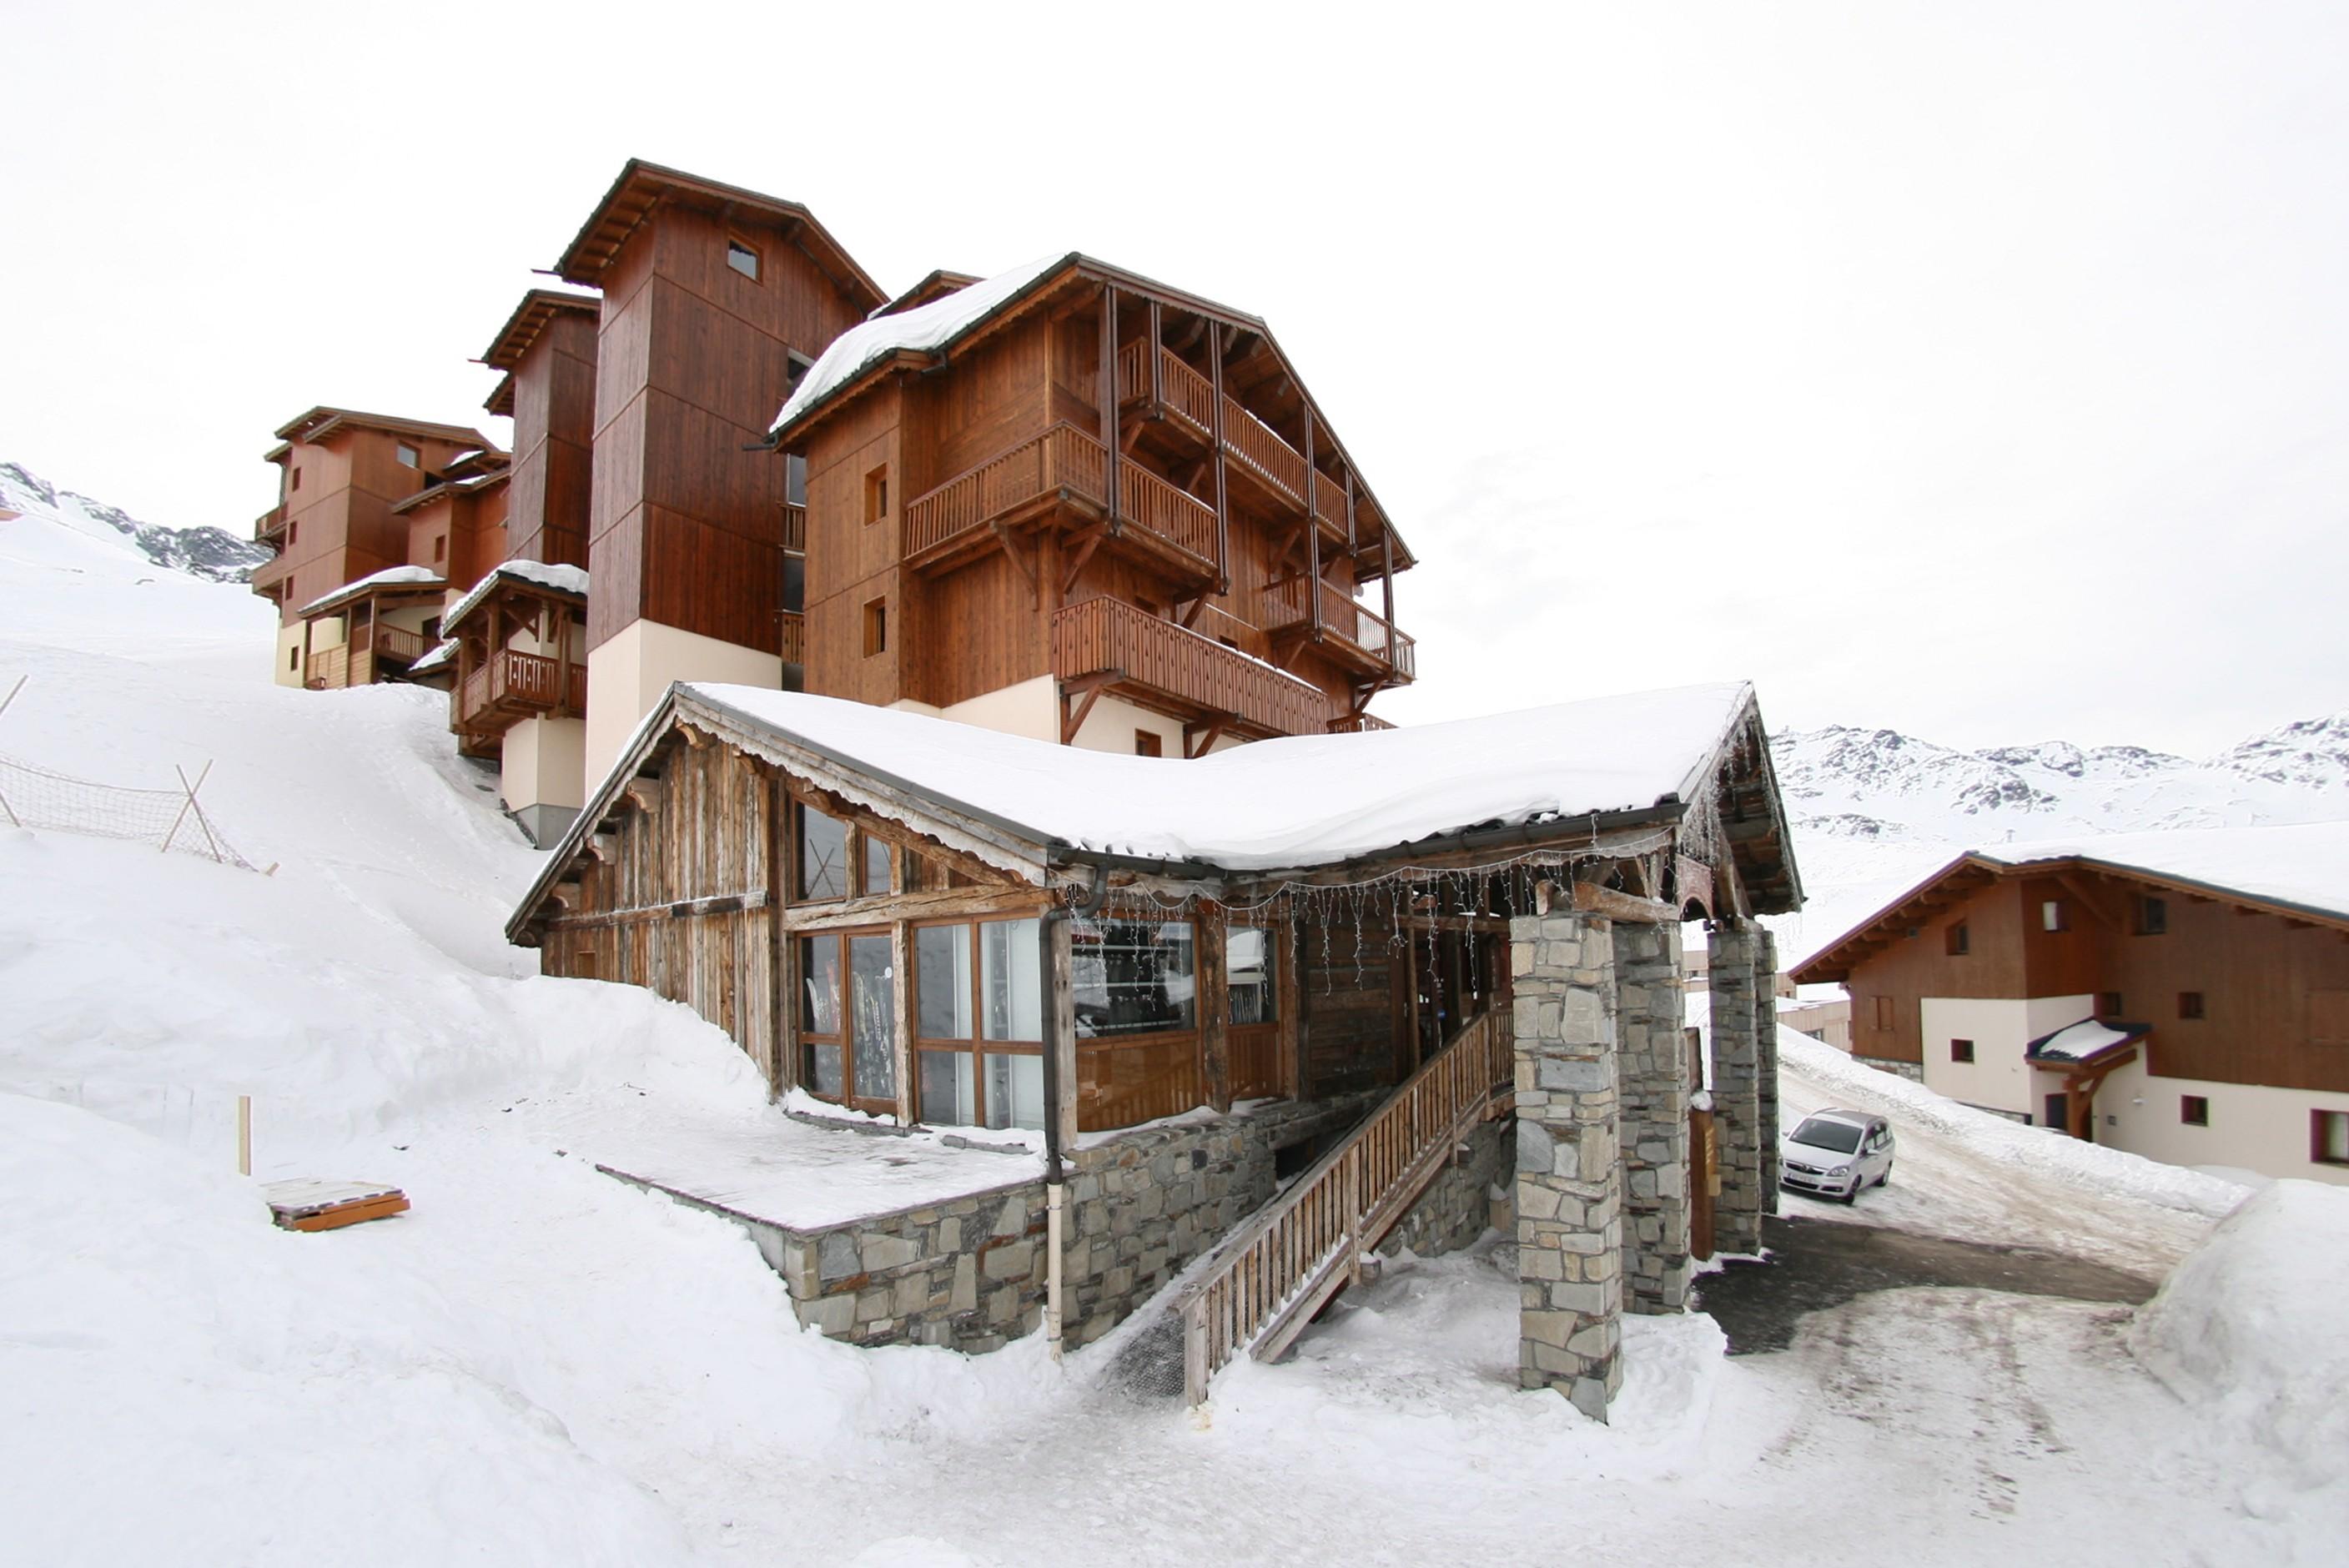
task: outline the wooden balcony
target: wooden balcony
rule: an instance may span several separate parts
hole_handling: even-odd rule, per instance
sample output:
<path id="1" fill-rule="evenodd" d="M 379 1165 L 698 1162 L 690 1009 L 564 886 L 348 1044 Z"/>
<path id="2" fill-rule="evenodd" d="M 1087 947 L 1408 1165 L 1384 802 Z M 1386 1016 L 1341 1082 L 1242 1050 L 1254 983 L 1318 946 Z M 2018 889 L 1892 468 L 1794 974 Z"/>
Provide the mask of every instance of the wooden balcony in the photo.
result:
<path id="1" fill-rule="evenodd" d="M 454 728 L 461 732 L 501 732 L 523 718 L 534 717 L 578 717 L 585 714 L 586 668 L 576 662 L 569 665 L 569 692 L 561 692 L 563 665 L 555 658 L 501 648 L 482 665 L 471 671 L 457 689 Z"/>
<path id="2" fill-rule="evenodd" d="M 995 528 L 1027 521 L 1060 505 L 1071 504 L 1097 515 L 1106 514 L 1107 450 L 1099 440 L 1064 421 L 929 490 L 905 508 L 905 556 L 916 569 L 937 570 L 990 545 Z M 1184 578 L 1204 579 L 1214 575 L 1216 547 L 1215 509 L 1127 458 L 1119 458 L 1120 495 L 1116 516 L 1110 519 L 1112 536 Z"/>
<path id="3" fill-rule="evenodd" d="M 1223 444 L 1229 463 L 1227 473 L 1249 483 L 1277 505 L 1301 515 L 1308 511 L 1308 463 L 1301 453 L 1226 393 L 1223 398 Z M 1215 393 L 1211 381 L 1168 349 L 1158 349 L 1158 379 L 1154 393 L 1158 407 L 1201 443 L 1212 441 Z M 1310 513 L 1332 543 L 1350 543 L 1347 496 L 1345 488 L 1317 469 L 1310 473 Z M 1124 346 L 1117 357 L 1120 403 L 1151 400 L 1149 344 L 1138 339 Z"/>
<path id="4" fill-rule="evenodd" d="M 1265 735 L 1322 734 L 1331 718 L 1332 701 L 1321 689 L 1194 632 L 1118 600 L 1092 597 L 1057 611 L 1051 623 L 1052 674 L 1064 682 L 1108 676 L 1102 683 L 1149 707 L 1203 720 L 1226 719 L 1243 731 Z"/>
<path id="5" fill-rule="evenodd" d="M 1391 730 L 1396 727 L 1392 722 L 1367 713 L 1334 717 L 1328 726 L 1330 733 L 1370 733 Z"/>
<path id="6" fill-rule="evenodd" d="M 1318 579 L 1310 585 L 1318 591 L 1319 628 L 1321 647 L 1355 670 L 1398 684 L 1412 682 L 1416 676 L 1415 640 L 1400 631 L 1337 586 Z M 1300 576 L 1268 588 L 1263 598 L 1267 623 L 1278 640 L 1313 635 L 1315 605 L 1309 596 L 1308 580 Z"/>
<path id="7" fill-rule="evenodd" d="M 806 510 L 804 506 L 786 502 L 781 505 L 781 549 L 804 555 L 806 548 Z"/>
<path id="8" fill-rule="evenodd" d="M 378 660 L 408 664 L 419 658 L 434 645 L 427 641 L 421 633 L 389 624 L 357 627 L 352 635 L 349 645 L 354 654 L 371 654 Z"/>
<path id="9" fill-rule="evenodd" d="M 269 544 L 282 549 L 284 536 L 288 520 L 285 507 L 281 505 L 257 517 L 254 523 L 253 536 L 255 542 Z"/>

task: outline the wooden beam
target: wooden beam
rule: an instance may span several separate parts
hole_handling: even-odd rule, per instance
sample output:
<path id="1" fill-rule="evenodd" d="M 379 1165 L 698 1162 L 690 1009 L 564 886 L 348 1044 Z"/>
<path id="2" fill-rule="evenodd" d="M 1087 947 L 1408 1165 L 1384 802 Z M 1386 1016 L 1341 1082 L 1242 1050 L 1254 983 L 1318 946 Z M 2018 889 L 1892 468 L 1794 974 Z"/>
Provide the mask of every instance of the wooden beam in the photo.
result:
<path id="1" fill-rule="evenodd" d="M 1104 464 L 1103 492 L 1105 516 L 1113 520 L 1120 515 L 1119 402 L 1116 386 L 1116 353 L 1117 304 L 1115 284 L 1104 284 L 1102 295 L 1100 356 L 1102 441 L 1107 454 Z"/>
<path id="2" fill-rule="evenodd" d="M 1231 1104 L 1228 1029 L 1229 998 L 1226 948 L 1227 919 L 1224 906 L 1213 901 L 1201 901 L 1197 906 L 1197 941 L 1195 958 L 1195 1016 L 1201 1075 L 1211 1107 L 1220 1113 L 1228 1113 Z"/>
<path id="3" fill-rule="evenodd" d="M 932 889 L 849 900 L 787 905 L 782 913 L 781 927 L 792 934 L 812 934 L 832 930 L 872 926 L 890 922 L 1031 913 L 1045 908 L 1050 897 L 1043 889 L 1030 886 Z"/>
<path id="4" fill-rule="evenodd" d="M 1216 332 L 1210 355 L 1211 409 L 1210 448 L 1214 471 L 1214 502 L 1216 520 L 1216 564 L 1218 593 L 1228 593 L 1232 585 L 1229 566 L 1229 521 L 1225 424 L 1224 356 L 1222 333 Z"/>
<path id="5" fill-rule="evenodd" d="M 1227 728 L 1233 716 L 1225 714 L 1216 716 L 1204 725 L 1186 725 L 1184 732 L 1185 758 L 1195 759 L 1205 757 Z"/>
<path id="6" fill-rule="evenodd" d="M 1104 688 L 1126 678 L 1123 670 L 1098 673 L 1063 683 L 1062 699 L 1064 707 L 1061 744 L 1071 745 L 1085 718 Z M 1080 699 L 1072 713 L 1066 709 L 1067 699 L 1071 694 Z"/>
<path id="7" fill-rule="evenodd" d="M 1572 905 L 1577 911 L 1633 923 L 1677 924 L 1681 913 L 1671 904 L 1609 889 L 1578 880 L 1572 886 Z"/>
<path id="8" fill-rule="evenodd" d="M 1096 525 L 1086 530 L 1076 538 L 1077 546 L 1073 560 L 1065 567 L 1061 591 L 1064 602 L 1072 591 L 1082 571 L 1107 533 L 1105 526 Z"/>
<path id="9" fill-rule="evenodd" d="M 989 523 L 988 528 L 1000 543 L 1008 558 L 1031 586 L 1031 593 L 1040 608 L 1041 597 L 1041 583 L 1037 563 L 1022 553 L 1013 535 L 1003 522 L 997 521 Z"/>

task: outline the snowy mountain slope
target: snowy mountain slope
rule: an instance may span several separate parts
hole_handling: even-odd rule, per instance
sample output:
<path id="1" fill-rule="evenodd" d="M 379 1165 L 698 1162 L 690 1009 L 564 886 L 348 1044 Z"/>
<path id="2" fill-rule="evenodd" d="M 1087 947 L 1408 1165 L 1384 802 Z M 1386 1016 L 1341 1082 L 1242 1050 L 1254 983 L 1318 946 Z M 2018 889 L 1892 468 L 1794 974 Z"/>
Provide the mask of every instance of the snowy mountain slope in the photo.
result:
<path id="1" fill-rule="evenodd" d="M 2327 717 L 2290 723 L 2202 761 L 2127 745 L 2083 748 L 2063 740 L 1963 751 L 1888 729 L 1839 727 L 1781 733 L 1772 738 L 1774 765 L 1787 804 L 1809 904 L 1801 914 L 1773 921 L 1786 963 L 1809 954 L 1964 850 L 2024 840 L 2349 819 L 2349 709 Z"/>
<path id="2" fill-rule="evenodd" d="M 272 558 L 269 548 L 212 526 L 176 529 L 144 523 L 116 507 L 70 490 L 61 490 L 16 463 L 0 463 L 0 507 L 29 514 L 42 514 L 77 528 L 109 530 L 129 541 L 151 563 L 213 582 L 245 582 L 256 567 Z"/>

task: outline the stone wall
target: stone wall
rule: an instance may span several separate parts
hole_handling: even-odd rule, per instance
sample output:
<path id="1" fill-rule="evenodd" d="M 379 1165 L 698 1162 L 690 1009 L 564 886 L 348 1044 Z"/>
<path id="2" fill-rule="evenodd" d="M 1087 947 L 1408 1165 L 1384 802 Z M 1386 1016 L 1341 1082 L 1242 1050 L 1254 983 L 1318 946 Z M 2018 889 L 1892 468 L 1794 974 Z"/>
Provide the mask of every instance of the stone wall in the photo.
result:
<path id="1" fill-rule="evenodd" d="M 1682 981 L 1682 934 L 1679 925 L 1618 923 L 1612 933 L 1619 1016 L 1619 1140 L 1623 1166 L 1623 1260 L 1626 1307 L 1637 1313 L 1677 1313 L 1686 1306 L 1691 1268 L 1689 1156 L 1690 1053 L 1682 1032 L 1685 994 Z"/>
<path id="2" fill-rule="evenodd" d="M 1722 921 L 1713 927 L 1710 940 L 1711 1037 L 1719 1193 L 1714 1205 L 1715 1252 L 1751 1256 L 1761 1249 L 1761 1219 L 1764 1212 L 1758 1020 L 1767 1017 L 1775 1029 L 1775 1002 L 1768 993 L 1756 991 L 1757 931 L 1750 923 Z"/>
<path id="3" fill-rule="evenodd" d="M 1921 1084 L 1923 1080 L 1923 1070 L 1920 1063 L 1873 1057 L 1856 1054 L 1851 1057 L 1856 1063 Z"/>
<path id="4" fill-rule="evenodd" d="M 1389 1256 L 1407 1250 L 1423 1257 L 1462 1250 L 1476 1242 L 1489 1228 L 1513 1229 L 1513 1194 L 1507 1190 L 1515 1176 L 1516 1124 L 1513 1117 L 1479 1122 L 1463 1140 L 1466 1153 L 1440 1173 L 1377 1250 Z"/>
<path id="5" fill-rule="evenodd" d="M 1757 1134 L 1760 1189 L 1764 1212 L 1775 1215 L 1780 1208 L 1779 1148 L 1778 1043 L 1775 1001 L 1778 965 L 1775 935 L 1764 926 L 1754 931 L 1753 993 L 1755 998 Z"/>
<path id="6" fill-rule="evenodd" d="M 1619 1334 L 1622 1249 L 1614 948 L 1609 921 L 1594 914 L 1555 913 L 1511 921 L 1516 1059 L 1517 1258 L 1520 1282 L 1520 1384 L 1526 1388 L 1555 1387 L 1593 1419 L 1605 1420 L 1608 1403 L 1620 1386 Z"/>
<path id="7" fill-rule="evenodd" d="M 970 1353 L 988 1352 L 1040 1326 L 1048 1284 L 1046 1190 L 1040 1176 L 954 1199 L 809 1231 L 792 1228 L 666 1188 L 654 1188 L 682 1202 L 724 1215 L 744 1227 L 782 1279 L 800 1323 L 854 1344 L 935 1344 Z M 1122 1133 L 1068 1153 L 1063 1342 L 1072 1349 L 1106 1333 L 1274 1193 L 1277 1150 L 1353 1124 L 1375 1096 L 1330 1102 L 1259 1106 L 1245 1114 L 1183 1121 Z"/>

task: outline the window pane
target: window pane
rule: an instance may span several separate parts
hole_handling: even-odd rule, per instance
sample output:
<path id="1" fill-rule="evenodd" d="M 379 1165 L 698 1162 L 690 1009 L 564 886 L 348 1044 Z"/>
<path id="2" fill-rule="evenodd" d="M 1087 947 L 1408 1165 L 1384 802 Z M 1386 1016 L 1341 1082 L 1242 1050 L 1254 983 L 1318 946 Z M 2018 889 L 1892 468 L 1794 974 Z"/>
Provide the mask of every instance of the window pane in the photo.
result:
<path id="1" fill-rule="evenodd" d="M 1040 991 L 1039 920 L 989 921 L 979 925 L 982 956 L 983 1037 L 988 1039 L 1034 1041 L 1042 1040 Z"/>
<path id="2" fill-rule="evenodd" d="M 805 1082 L 811 1092 L 821 1097 L 837 1099 L 843 1094 L 843 1050 L 840 1045 L 812 1042 L 805 1047 L 806 1064 L 803 1074 Z"/>
<path id="3" fill-rule="evenodd" d="M 885 894 L 891 891 L 892 846 L 885 841 L 869 837 L 863 839 L 863 874 L 862 892 L 866 897 Z"/>
<path id="4" fill-rule="evenodd" d="M 1233 925 L 1227 929 L 1226 952 L 1230 997 L 1229 1021 L 1236 1026 L 1275 1022 L 1277 993 L 1274 948 L 1269 931 L 1260 928 Z"/>
<path id="5" fill-rule="evenodd" d="M 1040 1130 L 1044 1126 L 1042 1062 L 1040 1055 L 988 1054 L 984 1056 L 987 1098 L 987 1126 L 993 1129 L 1018 1128 Z"/>
<path id="6" fill-rule="evenodd" d="M 971 1039 L 970 929 L 968 925 L 921 927 L 915 933 L 919 1037 L 927 1039 Z"/>
<path id="7" fill-rule="evenodd" d="M 967 1050 L 941 1051 L 924 1050 L 919 1053 L 919 1117 L 927 1123 L 945 1125 L 969 1126 L 977 1125 L 970 1053 Z"/>
<path id="8" fill-rule="evenodd" d="M 726 262 L 730 267 L 749 278 L 755 280 L 759 274 L 759 260 L 757 254 L 748 247 L 737 242 L 729 242 Z"/>
<path id="9" fill-rule="evenodd" d="M 804 1003 L 802 1027 L 808 1034 L 835 1036 L 842 1032 L 839 1014 L 840 977 L 839 937 L 833 935 L 819 935 L 801 938 L 801 964 Z"/>
<path id="10" fill-rule="evenodd" d="M 854 1095 L 862 1099 L 885 1099 L 895 1098 L 895 990 L 890 939 L 885 935 L 850 937 L 849 943 Z"/>
<path id="11" fill-rule="evenodd" d="M 846 830 L 843 823 L 819 811 L 802 806 L 800 811 L 800 897 L 810 900 L 835 899 L 846 897 Z"/>
<path id="12" fill-rule="evenodd" d="M 1188 1028 L 1193 1024 L 1194 998 L 1192 929 L 1188 922 L 1071 922 L 1076 1027 L 1081 1038 Z"/>

